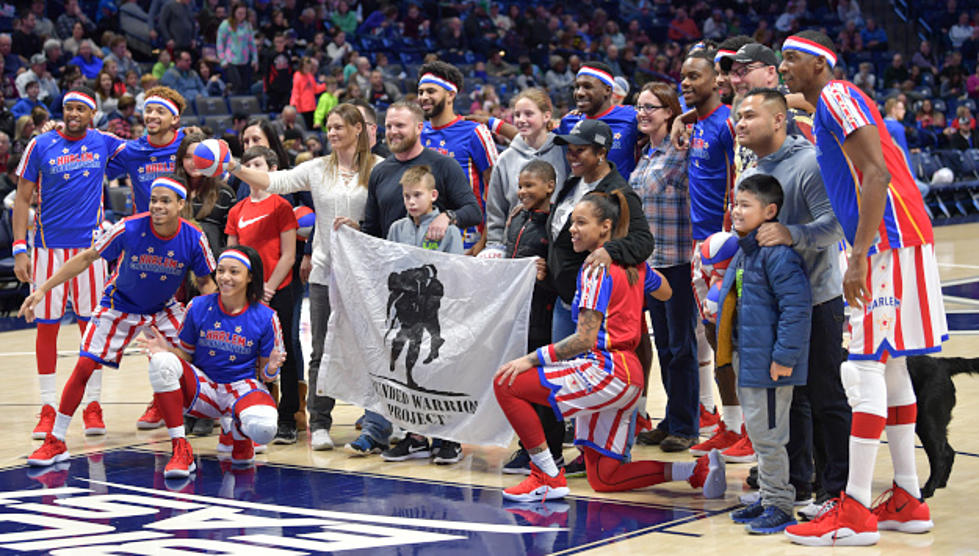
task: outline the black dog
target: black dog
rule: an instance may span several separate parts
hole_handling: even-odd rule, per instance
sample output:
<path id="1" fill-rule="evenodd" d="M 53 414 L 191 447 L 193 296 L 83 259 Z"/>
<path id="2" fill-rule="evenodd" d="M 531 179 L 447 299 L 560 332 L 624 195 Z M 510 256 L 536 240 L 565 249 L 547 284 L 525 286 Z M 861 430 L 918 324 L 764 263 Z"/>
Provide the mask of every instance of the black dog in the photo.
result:
<path id="1" fill-rule="evenodd" d="M 917 420 L 915 430 L 928 457 L 930 468 L 930 476 L 921 490 L 924 498 L 933 496 L 935 489 L 946 487 L 955 457 L 955 452 L 948 442 L 948 428 L 956 402 L 955 389 L 952 377 L 960 373 L 979 374 L 979 358 L 949 358 L 922 356 L 912 356 L 906 361 L 917 399 Z"/>

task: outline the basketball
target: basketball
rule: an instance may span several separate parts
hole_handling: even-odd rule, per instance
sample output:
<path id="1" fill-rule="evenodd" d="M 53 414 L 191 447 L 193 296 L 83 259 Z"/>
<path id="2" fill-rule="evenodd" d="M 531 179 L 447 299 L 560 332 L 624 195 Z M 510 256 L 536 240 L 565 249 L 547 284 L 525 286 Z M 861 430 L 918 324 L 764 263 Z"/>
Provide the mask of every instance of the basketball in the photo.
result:
<path id="1" fill-rule="evenodd" d="M 715 284 L 709 288 L 707 295 L 703 302 L 702 311 L 703 319 L 705 323 L 715 322 L 717 319 L 720 302 L 721 281 L 713 283 Z"/>
<path id="2" fill-rule="evenodd" d="M 710 236 L 701 244 L 700 251 L 703 272 L 708 275 L 713 272 L 722 277 L 730 261 L 739 248 L 737 236 L 729 232 L 716 232 Z"/>
<path id="3" fill-rule="evenodd" d="M 313 210 L 305 205 L 294 207 L 293 211 L 298 223 L 297 235 L 299 239 L 304 241 L 308 239 L 313 230 L 315 223 L 315 214 Z"/>
<path id="4" fill-rule="evenodd" d="M 195 167 L 208 177 L 213 177 L 221 175 L 224 171 L 226 164 L 230 162 L 231 156 L 226 143 L 216 139 L 206 139 L 195 146 L 193 153 L 193 160 Z"/>

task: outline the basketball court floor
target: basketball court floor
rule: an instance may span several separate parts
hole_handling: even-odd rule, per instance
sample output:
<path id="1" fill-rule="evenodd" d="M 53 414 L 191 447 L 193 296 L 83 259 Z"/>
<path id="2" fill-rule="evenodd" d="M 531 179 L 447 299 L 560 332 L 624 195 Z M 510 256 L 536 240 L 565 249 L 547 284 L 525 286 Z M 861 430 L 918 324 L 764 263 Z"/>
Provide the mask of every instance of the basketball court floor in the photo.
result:
<path id="1" fill-rule="evenodd" d="M 161 478 L 170 446 L 165 430 L 138 431 L 134 424 L 151 397 L 144 356 L 132 350 L 117 371 L 104 371 L 103 406 L 108 431 L 105 436 L 84 438 L 79 414 L 72 424 L 67 441 L 73 458 L 46 470 L 28 469 L 24 458 L 40 444 L 29 439 L 38 408 L 32 329 L 0 332 L 0 553 L 111 554 L 314 554 L 347 551 L 352 554 L 605 554 L 706 553 L 801 554 L 823 550 L 792 545 L 782 536 L 750 537 L 726 515 L 738 506 L 749 464 L 728 464 L 728 494 L 721 500 L 706 500 L 685 483 L 674 483 L 626 493 L 599 494 L 592 491 L 584 478 L 569 480 L 572 495 L 565 500 L 528 505 L 504 503 L 500 490 L 520 480 L 500 473 L 510 449 L 465 446 L 463 462 L 443 467 L 417 462 L 385 463 L 379 457 L 353 458 L 342 451 L 313 452 L 304 432 L 294 446 L 271 446 L 252 470 L 232 469 L 216 459 L 217 436 L 192 439 L 199 469 L 190 481 L 174 483 Z M 979 436 L 969 430 L 979 419 L 979 376 L 961 375 L 953 379 L 959 393 L 948 437 L 957 454 L 949 485 L 928 500 L 936 526 L 931 533 L 917 535 L 883 532 L 878 546 L 837 550 L 865 554 L 962 554 L 979 552 L 974 494 L 979 491 Z M 943 355 L 979 358 L 979 223 L 936 228 L 937 250 L 952 335 Z M 65 325 L 59 343 L 59 389 L 76 361 L 78 328 Z M 358 408 L 339 403 L 332 434 L 338 446 L 355 439 Z M 874 488 L 875 495 L 889 487 L 891 468 L 887 445 L 880 446 Z M 634 459 L 681 460 L 690 456 L 663 454 L 657 447 L 636 447 Z M 649 414 L 661 417 L 665 403 L 661 388 L 650 387 Z M 918 472 L 923 484 L 930 469 L 923 450 L 918 450 Z"/>

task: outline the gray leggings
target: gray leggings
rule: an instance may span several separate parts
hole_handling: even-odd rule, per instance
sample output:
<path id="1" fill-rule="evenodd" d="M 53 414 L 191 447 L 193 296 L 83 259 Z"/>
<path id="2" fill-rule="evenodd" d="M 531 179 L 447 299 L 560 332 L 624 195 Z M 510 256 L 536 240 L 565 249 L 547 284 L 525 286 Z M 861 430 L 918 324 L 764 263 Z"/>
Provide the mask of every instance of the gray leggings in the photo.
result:
<path id="1" fill-rule="evenodd" d="M 310 283 L 309 289 L 310 314 L 312 342 L 307 380 L 308 384 L 307 407 L 309 414 L 309 427 L 311 432 L 322 429 L 330 429 L 332 425 L 332 418 L 331 413 L 336 401 L 332 397 L 316 395 L 320 363 L 323 355 L 323 351 L 328 321 L 331 311 L 328 286 Z"/>

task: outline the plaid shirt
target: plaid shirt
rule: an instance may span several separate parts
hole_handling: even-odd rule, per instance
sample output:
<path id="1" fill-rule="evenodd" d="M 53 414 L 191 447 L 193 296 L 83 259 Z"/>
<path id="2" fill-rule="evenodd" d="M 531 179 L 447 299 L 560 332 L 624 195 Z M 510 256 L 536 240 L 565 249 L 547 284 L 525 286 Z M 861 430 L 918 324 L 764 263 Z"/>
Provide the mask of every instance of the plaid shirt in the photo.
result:
<path id="1" fill-rule="evenodd" d="M 630 177 L 629 184 L 642 199 L 645 214 L 655 241 L 655 249 L 647 262 L 655 269 L 689 263 L 692 250 L 692 237 L 690 217 L 687 163 L 689 150 L 674 149 L 667 136 L 660 145 L 647 147 Z"/>

